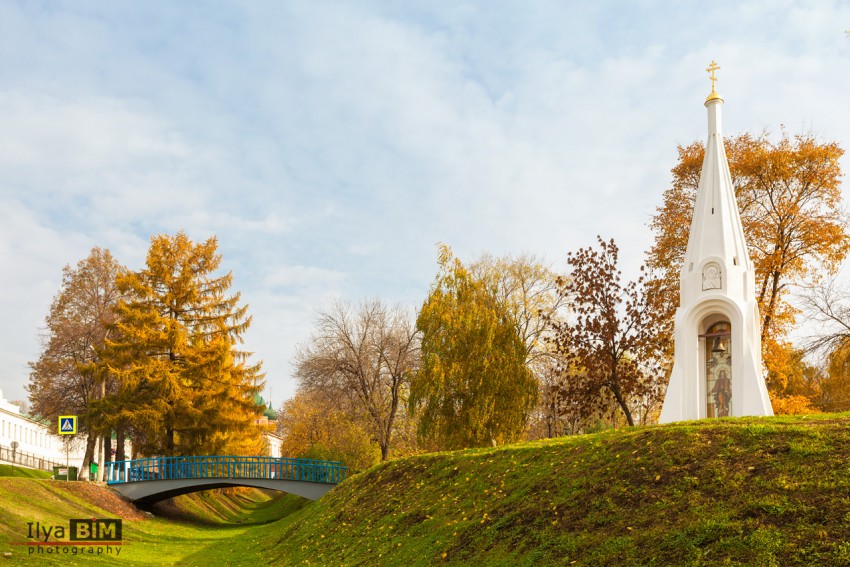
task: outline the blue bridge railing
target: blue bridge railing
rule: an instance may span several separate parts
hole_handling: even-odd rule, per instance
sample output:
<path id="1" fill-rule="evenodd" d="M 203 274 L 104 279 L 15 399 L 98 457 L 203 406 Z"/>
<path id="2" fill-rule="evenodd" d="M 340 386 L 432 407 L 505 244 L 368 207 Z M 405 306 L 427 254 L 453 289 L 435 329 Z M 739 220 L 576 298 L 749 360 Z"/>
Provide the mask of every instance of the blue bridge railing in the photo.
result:
<path id="1" fill-rule="evenodd" d="M 337 484 L 346 478 L 348 468 L 339 462 L 304 459 L 239 456 L 182 456 L 180 457 L 159 457 L 109 462 L 105 463 L 107 484 L 115 484 L 153 480 L 192 479 L 271 479 L 304 481 L 331 484 Z"/>

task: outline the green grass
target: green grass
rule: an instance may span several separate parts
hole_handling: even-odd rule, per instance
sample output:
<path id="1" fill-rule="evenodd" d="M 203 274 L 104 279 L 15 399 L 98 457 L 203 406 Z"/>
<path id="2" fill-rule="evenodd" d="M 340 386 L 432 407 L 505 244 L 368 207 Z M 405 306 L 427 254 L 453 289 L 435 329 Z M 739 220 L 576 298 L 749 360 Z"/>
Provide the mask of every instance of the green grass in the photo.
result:
<path id="1" fill-rule="evenodd" d="M 387 463 L 352 478 L 320 500 L 285 519 L 258 529 L 270 562 L 318 565 L 431 565 L 439 563 L 504 566 L 575 565 L 850 565 L 850 417 L 846 414 L 803 417 L 724 419 L 617 431 L 489 449 L 427 455 Z"/>
<path id="2" fill-rule="evenodd" d="M 278 520 L 298 510 L 308 503 L 307 499 L 293 495 L 268 492 L 250 488 L 231 489 L 206 491 L 179 496 L 171 500 L 156 504 L 152 510 L 156 515 L 191 523 L 211 525 L 234 524 L 261 524 Z"/>
<path id="3" fill-rule="evenodd" d="M 250 493 L 193 495 L 177 500 L 182 517 L 125 521 L 126 543 L 119 558 L 101 559 L 100 564 L 274 565 L 401 565 L 408 567 L 442 564 L 502 566 L 575 565 L 811 565 L 850 566 L 850 414 L 816 416 L 726 419 L 629 429 L 503 447 L 424 455 L 385 463 L 351 478 L 314 504 Z M 0 478 L 0 550 L 17 538 L 25 521 L 39 516 L 57 521 L 89 515 L 114 518 L 73 494 L 61 495 L 61 482 Z"/>
<path id="4" fill-rule="evenodd" d="M 178 519 L 147 516 L 121 503 L 109 489 L 88 484 L 18 478 L 0 478 L 0 553 L 10 553 L 14 565 L 189 565 L 263 565 L 262 548 L 251 531 L 258 523 L 277 519 L 298 505 L 292 497 L 272 498 L 257 491 L 243 491 L 238 497 L 245 508 L 230 510 L 231 518 L 239 518 L 243 524 L 212 525 L 217 512 L 203 512 L 206 522 L 188 522 Z M 123 521 L 124 538 L 118 554 L 96 556 L 66 554 L 30 555 L 28 547 L 14 544 L 28 541 L 28 522 L 38 522 L 45 526 L 61 525 L 67 527 L 70 518 L 118 518 L 116 503 L 132 512 Z M 195 501 L 220 500 L 212 509 L 221 511 L 228 508 L 234 497 L 222 494 L 201 494 L 180 502 L 178 508 Z"/>
<path id="5" fill-rule="evenodd" d="M 25 478 L 52 478 L 52 474 L 51 472 L 19 467 L 6 464 L 0 464 L 0 477 L 11 476 Z"/>

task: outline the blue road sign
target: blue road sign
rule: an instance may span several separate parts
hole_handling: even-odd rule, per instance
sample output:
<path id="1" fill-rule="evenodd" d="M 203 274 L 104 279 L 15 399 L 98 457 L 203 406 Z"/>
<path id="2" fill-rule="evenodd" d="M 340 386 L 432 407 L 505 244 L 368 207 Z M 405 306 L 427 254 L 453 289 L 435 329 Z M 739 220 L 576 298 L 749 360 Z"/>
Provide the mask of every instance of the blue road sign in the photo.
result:
<path id="1" fill-rule="evenodd" d="M 69 435 L 77 433 L 77 416 L 59 416 L 58 421 L 58 433 L 62 435 Z"/>

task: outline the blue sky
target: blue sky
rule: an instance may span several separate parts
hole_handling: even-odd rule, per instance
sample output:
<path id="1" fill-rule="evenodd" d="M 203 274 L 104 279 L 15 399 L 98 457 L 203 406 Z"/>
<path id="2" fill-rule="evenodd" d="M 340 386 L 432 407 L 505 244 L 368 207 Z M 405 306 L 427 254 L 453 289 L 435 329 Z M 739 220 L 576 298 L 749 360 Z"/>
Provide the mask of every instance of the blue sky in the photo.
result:
<path id="1" fill-rule="evenodd" d="M 337 297 L 355 302 L 374 296 L 418 308 L 436 272 L 436 242 L 447 242 L 463 260 L 481 254 L 534 253 L 562 271 L 567 251 L 594 243 L 596 233 L 619 241 L 627 275 L 635 272 L 652 237 L 646 225 L 669 181 L 678 145 L 705 138 L 704 98 L 710 90 L 705 67 L 716 58 L 726 132 L 807 131 L 849 146 L 850 4 L 843 2 L 475 2 L 13 2 L 0 0 L 0 314 L 0 388 L 8 399 L 24 398 L 29 361 L 38 357 L 43 320 L 60 283 L 62 267 L 84 258 L 93 246 L 106 247 L 131 270 L 141 268 L 151 235 L 184 230 L 197 241 L 217 234 L 225 268 L 231 271 L 255 319 L 245 345 L 264 361 L 275 406 L 294 391 L 291 362 L 295 345 L 309 336 L 315 311 Z"/>

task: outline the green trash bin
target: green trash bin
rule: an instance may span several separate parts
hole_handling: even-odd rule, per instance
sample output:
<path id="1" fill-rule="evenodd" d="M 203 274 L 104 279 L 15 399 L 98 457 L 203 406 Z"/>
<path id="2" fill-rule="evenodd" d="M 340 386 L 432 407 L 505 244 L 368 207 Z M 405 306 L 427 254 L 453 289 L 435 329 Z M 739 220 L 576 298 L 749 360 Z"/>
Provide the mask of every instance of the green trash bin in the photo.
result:
<path id="1" fill-rule="evenodd" d="M 78 467 L 73 467 L 53 466 L 53 476 L 55 480 L 73 481 L 77 481 Z"/>
<path id="2" fill-rule="evenodd" d="M 98 463 L 92 461 L 90 464 L 90 469 L 89 480 L 94 482 L 97 478 L 99 468 Z"/>

